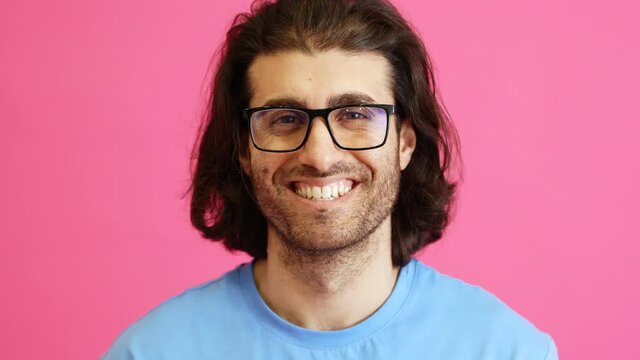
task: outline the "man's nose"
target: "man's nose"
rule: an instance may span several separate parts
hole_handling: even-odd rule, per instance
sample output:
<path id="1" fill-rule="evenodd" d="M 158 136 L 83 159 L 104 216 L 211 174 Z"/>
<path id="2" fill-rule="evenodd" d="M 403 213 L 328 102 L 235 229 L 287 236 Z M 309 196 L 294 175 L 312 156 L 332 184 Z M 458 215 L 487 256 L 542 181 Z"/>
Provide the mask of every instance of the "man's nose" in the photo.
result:
<path id="1" fill-rule="evenodd" d="M 343 149 L 338 148 L 333 141 L 326 121 L 320 117 L 313 118 L 310 124 L 311 128 L 307 139 L 304 146 L 298 151 L 298 160 L 303 164 L 312 166 L 321 172 L 326 172 L 335 164 L 341 160 L 345 153 Z"/>

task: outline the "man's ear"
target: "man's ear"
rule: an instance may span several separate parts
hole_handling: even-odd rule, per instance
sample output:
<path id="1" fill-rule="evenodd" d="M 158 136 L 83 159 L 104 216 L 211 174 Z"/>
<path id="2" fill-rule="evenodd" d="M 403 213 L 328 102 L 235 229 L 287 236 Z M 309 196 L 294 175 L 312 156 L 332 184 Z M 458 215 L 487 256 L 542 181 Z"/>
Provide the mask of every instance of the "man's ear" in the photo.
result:
<path id="1" fill-rule="evenodd" d="M 246 149 L 244 153 L 245 154 L 240 154 L 239 159 L 240 164 L 242 169 L 244 173 L 247 177 L 251 177 L 251 161 L 250 150 Z"/>
<path id="2" fill-rule="evenodd" d="M 414 128 L 409 120 L 403 120 L 401 126 L 399 137 L 399 157 L 401 170 L 404 170 L 408 165 L 411 159 L 416 146 L 416 136 Z"/>

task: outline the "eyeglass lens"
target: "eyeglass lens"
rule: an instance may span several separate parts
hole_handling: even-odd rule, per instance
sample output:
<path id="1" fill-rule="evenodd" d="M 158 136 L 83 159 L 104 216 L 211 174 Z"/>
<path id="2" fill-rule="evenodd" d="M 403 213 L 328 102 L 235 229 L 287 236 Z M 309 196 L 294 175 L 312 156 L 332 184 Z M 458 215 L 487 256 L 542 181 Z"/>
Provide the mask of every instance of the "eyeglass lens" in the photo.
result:
<path id="1" fill-rule="evenodd" d="M 335 109 L 328 114 L 328 121 L 330 130 L 339 146 L 353 149 L 374 147 L 382 144 L 386 135 L 388 116 L 384 108 L 376 107 L 347 107 Z M 301 110 L 278 108 L 257 111 L 251 115 L 251 131 L 256 145 L 260 148 L 268 150 L 284 151 L 294 149 L 301 146 L 311 122 L 307 113 Z"/>

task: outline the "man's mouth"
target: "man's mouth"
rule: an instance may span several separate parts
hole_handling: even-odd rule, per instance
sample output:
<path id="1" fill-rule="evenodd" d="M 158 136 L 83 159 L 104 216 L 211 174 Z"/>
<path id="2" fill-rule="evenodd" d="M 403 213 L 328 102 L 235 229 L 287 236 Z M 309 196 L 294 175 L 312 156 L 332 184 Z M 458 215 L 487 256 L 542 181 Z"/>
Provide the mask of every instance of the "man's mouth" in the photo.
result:
<path id="1" fill-rule="evenodd" d="M 305 199 L 325 201 L 328 200 L 335 200 L 345 195 L 352 190 L 355 184 L 352 180 L 340 180 L 334 182 L 323 184 L 311 184 L 303 182 L 294 182 L 292 185 L 294 192 Z"/>

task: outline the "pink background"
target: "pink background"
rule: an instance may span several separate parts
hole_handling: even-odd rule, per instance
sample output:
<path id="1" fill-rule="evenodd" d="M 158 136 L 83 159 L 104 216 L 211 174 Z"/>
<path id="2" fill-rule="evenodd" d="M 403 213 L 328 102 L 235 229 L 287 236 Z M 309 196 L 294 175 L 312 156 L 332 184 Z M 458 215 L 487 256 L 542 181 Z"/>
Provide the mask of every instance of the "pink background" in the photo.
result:
<path id="1" fill-rule="evenodd" d="M 248 8 L 249 1 L 153 1 L 153 7 L 130 1 L 56 1 L 8 0 L 0 12 L 0 216 L 0 270 L 2 286 L 0 301 L 0 359 L 96 359 L 125 327 L 160 302 L 186 288 L 215 277 L 249 258 L 225 253 L 221 247 L 201 240 L 188 221 L 188 200 L 179 198 L 189 180 L 189 152 L 199 122 L 207 65 L 235 13 Z M 634 0 L 584 1 L 430 1 L 404 0 L 395 2 L 423 35 L 435 63 L 442 94 L 461 135 L 466 174 L 456 218 L 444 240 L 421 254 L 420 259 L 442 271 L 487 288 L 556 339 L 562 359 L 636 359 L 640 317 L 639 263 L 640 97 L 639 3 Z"/>

